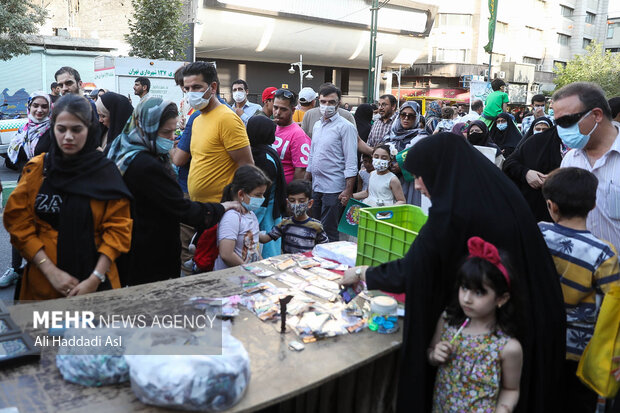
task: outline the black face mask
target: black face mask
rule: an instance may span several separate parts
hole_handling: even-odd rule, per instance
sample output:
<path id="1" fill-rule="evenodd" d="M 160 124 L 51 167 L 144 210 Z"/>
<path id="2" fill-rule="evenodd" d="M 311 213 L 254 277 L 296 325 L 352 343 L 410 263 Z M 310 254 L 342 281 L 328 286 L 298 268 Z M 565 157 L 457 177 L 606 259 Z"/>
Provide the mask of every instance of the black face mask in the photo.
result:
<path id="1" fill-rule="evenodd" d="M 472 132 L 468 135 L 468 139 L 471 144 L 476 145 L 483 145 L 485 142 L 485 134 L 482 132 Z"/>

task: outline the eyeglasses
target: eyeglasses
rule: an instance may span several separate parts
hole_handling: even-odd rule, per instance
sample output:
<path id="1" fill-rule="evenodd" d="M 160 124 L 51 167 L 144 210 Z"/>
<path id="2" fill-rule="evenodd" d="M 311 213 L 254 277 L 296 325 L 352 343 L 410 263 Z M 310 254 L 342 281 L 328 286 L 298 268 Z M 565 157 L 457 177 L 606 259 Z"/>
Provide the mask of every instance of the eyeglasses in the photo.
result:
<path id="1" fill-rule="evenodd" d="M 416 119 L 417 115 L 414 113 L 400 113 L 400 115 L 399 115 L 401 119 L 405 119 L 412 120 Z"/>
<path id="2" fill-rule="evenodd" d="M 581 120 L 582 117 L 587 114 L 592 110 L 590 109 L 591 110 L 586 110 L 581 112 L 569 115 L 562 116 L 561 118 L 555 119 L 556 124 L 561 127 L 566 128 L 572 126 Z"/>
<path id="3" fill-rule="evenodd" d="M 294 93 L 289 90 L 285 89 L 281 89 L 277 90 L 274 96 L 279 98 L 283 96 L 284 98 L 289 99 L 293 99 L 294 97 Z"/>

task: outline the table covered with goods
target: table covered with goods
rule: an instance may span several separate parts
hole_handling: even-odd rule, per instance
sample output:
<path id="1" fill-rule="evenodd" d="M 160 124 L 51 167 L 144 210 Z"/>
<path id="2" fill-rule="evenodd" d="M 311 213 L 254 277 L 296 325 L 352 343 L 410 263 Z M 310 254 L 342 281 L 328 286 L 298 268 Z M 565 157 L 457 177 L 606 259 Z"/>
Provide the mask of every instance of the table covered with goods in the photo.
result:
<path id="1" fill-rule="evenodd" d="M 360 261 L 359 246 L 348 241 L 318 245 L 311 253 L 277 256 L 240 267 L 72 298 L 19 304 L 0 311 L 0 327 L 3 320 L 14 329 L 11 343 L 4 341 L 0 330 L 0 408 L 17 408 L 11 412 L 102 412 L 187 410 L 192 411 L 257 411 L 268 408 L 272 411 L 360 412 L 391 411 L 394 405 L 398 363 L 398 350 L 401 344 L 403 305 L 385 292 L 341 288 L 338 283 L 345 269 Z M 97 316 L 115 314 L 138 318 L 147 313 L 147 327 L 115 330 L 101 322 L 93 328 L 82 324 L 81 329 L 71 328 L 70 318 L 64 319 L 65 325 L 41 326 L 40 314 L 57 310 L 66 312 L 69 308 L 85 309 Z M 191 327 L 172 331 L 160 323 L 156 329 L 151 322 L 161 314 L 203 315 L 216 308 L 217 321 L 208 328 Z M 55 337 L 69 338 L 102 335 L 118 341 L 113 349 L 93 339 L 93 345 L 107 348 L 99 353 L 91 348 L 84 353 L 58 345 L 44 345 Z M 35 328 L 33 313 L 39 314 L 38 324 Z"/>

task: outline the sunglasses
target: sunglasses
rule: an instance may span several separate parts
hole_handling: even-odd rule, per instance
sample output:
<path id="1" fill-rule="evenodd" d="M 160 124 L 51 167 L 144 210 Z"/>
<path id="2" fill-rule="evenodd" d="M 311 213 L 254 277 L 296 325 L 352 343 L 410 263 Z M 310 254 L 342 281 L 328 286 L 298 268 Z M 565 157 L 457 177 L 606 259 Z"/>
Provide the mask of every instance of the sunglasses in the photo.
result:
<path id="1" fill-rule="evenodd" d="M 417 115 L 416 114 L 404 113 L 400 113 L 400 115 L 399 115 L 401 119 L 407 119 L 412 120 L 416 119 Z"/>
<path id="2" fill-rule="evenodd" d="M 561 118 L 555 119 L 555 123 L 559 126 L 565 128 L 572 126 L 578 122 L 579 122 L 582 117 L 590 112 L 592 110 L 586 110 L 581 112 L 569 115 L 562 116 Z"/>
<path id="3" fill-rule="evenodd" d="M 276 91 L 275 96 L 279 98 L 283 96 L 284 98 L 288 99 L 292 99 L 294 96 L 293 92 L 289 91 L 291 90 L 284 89 L 280 89 Z"/>

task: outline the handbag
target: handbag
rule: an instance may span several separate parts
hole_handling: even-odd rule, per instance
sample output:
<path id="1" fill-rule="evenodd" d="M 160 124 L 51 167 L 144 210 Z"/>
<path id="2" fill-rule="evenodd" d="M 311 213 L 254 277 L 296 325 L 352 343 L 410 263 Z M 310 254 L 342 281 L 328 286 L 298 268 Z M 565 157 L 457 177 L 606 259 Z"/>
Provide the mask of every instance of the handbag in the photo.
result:
<path id="1" fill-rule="evenodd" d="M 576 373 L 580 380 L 599 395 L 606 398 L 614 398 L 620 387 L 620 382 L 616 381 L 611 371 L 619 366 L 611 359 L 620 356 L 620 286 L 613 286 L 605 296 L 600 310 L 593 335 L 582 355 Z"/>

